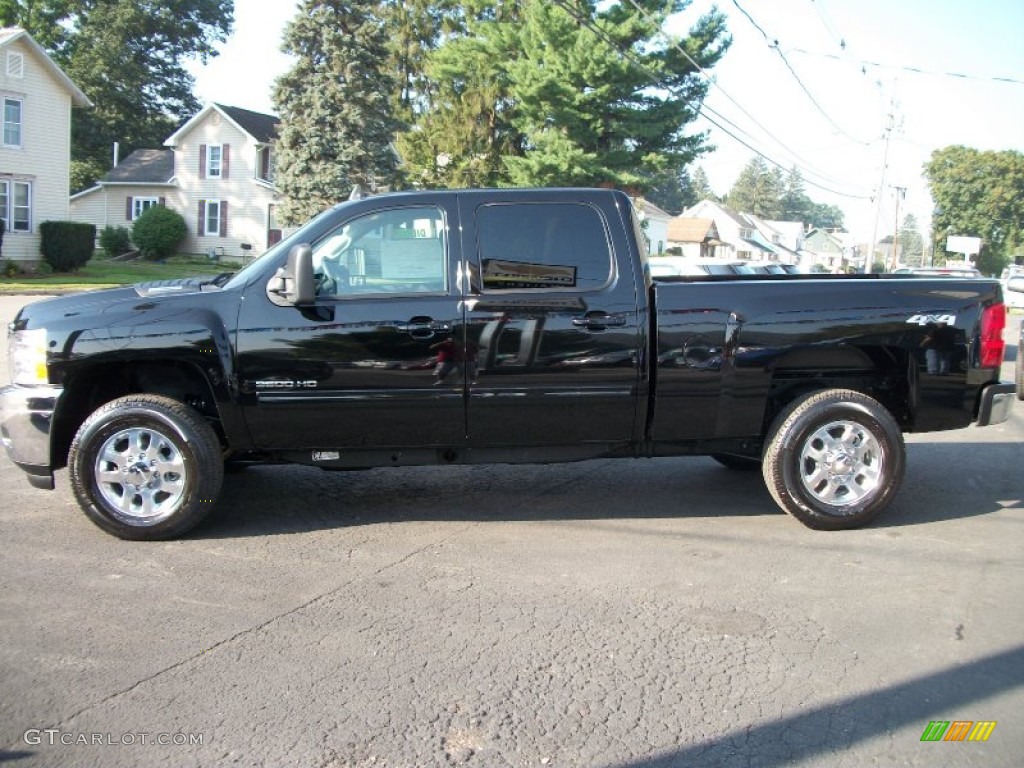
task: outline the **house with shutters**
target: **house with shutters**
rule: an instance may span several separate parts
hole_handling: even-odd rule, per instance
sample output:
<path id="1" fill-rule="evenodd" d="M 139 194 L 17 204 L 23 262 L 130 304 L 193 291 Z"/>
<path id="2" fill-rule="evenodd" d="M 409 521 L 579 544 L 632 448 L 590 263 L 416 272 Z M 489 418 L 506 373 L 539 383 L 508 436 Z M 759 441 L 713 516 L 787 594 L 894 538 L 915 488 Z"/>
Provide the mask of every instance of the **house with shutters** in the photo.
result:
<path id="1" fill-rule="evenodd" d="M 150 205 L 164 205 L 184 216 L 189 234 L 179 248 L 181 252 L 239 259 L 258 254 L 281 238 L 275 215 L 274 148 L 278 119 L 274 116 L 219 104 L 209 104 L 165 140 L 165 149 L 139 149 L 120 162 L 92 188 L 71 197 L 72 219 L 96 224 L 99 230 L 108 225 L 128 227 Z"/>
<path id="2" fill-rule="evenodd" d="M 0 98 L 3 124 L 0 139 L 0 219 L 5 227 L 0 259 L 35 263 L 41 259 L 39 225 L 46 221 L 66 221 L 69 217 L 68 195 L 70 170 L 71 107 L 89 107 L 92 103 L 25 30 L 18 28 L 2 28 L 0 32 Z"/>

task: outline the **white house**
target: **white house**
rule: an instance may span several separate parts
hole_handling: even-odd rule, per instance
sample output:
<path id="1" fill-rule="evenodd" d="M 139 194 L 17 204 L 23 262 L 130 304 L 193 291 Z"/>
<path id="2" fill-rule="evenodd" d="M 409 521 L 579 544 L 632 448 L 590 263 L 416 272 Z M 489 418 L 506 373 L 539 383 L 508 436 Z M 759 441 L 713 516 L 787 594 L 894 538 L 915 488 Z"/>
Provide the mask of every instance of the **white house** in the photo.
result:
<path id="1" fill-rule="evenodd" d="M 654 254 L 663 253 L 668 245 L 668 225 L 673 217 L 658 206 L 643 198 L 634 198 L 634 205 L 641 217 L 644 234 L 648 241 L 648 254 Z"/>
<path id="2" fill-rule="evenodd" d="M 27 32 L 19 28 L 2 28 L 0 32 L 0 95 L 3 123 L 0 139 L 0 218 L 5 226 L 0 258 L 18 262 L 35 262 L 41 259 L 39 225 L 46 221 L 65 221 L 69 219 L 71 107 L 90 107 L 92 103 Z"/>
<path id="3" fill-rule="evenodd" d="M 242 258 L 260 253 L 282 236 L 275 219 L 274 157 L 273 150 L 278 120 L 275 116 L 218 104 L 209 104 L 165 141 L 165 149 L 136 150 L 102 178 L 95 187 L 71 197 L 72 218 L 97 224 L 98 229 L 108 225 L 129 226 L 149 206 L 163 204 L 183 215 L 189 233 L 179 248 L 182 252 Z"/>

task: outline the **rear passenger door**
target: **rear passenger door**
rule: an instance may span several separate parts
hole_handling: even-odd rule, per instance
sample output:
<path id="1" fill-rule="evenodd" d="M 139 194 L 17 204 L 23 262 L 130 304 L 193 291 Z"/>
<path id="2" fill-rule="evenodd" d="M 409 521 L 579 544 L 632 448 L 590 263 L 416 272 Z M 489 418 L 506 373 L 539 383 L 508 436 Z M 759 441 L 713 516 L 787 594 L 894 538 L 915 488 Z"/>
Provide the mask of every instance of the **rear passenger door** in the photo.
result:
<path id="1" fill-rule="evenodd" d="M 620 271 L 617 264 L 631 264 L 620 212 L 607 203 L 613 198 L 577 193 L 538 192 L 536 198 L 496 199 L 493 190 L 486 197 L 472 193 L 460 194 L 460 216 L 469 287 L 466 297 L 469 444 L 474 447 L 569 446 L 598 455 L 611 444 L 624 444 L 634 438 L 641 350 L 646 338 L 639 311 L 632 269 Z"/>

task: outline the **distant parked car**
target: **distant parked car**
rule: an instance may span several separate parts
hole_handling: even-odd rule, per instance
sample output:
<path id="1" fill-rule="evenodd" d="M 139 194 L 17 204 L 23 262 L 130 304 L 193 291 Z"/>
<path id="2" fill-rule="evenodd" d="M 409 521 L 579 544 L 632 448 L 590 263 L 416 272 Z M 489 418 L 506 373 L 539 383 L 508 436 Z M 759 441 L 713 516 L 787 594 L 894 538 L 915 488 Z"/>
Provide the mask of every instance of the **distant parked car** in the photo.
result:
<path id="1" fill-rule="evenodd" d="M 1024 309 L 1024 272 L 1018 276 L 1011 277 L 1003 283 L 1004 302 L 1007 307 L 1013 309 Z M 1018 372 L 1022 366 L 1020 358 L 1017 359 Z"/>
<path id="2" fill-rule="evenodd" d="M 974 278 L 982 278 L 983 276 L 977 269 L 969 267 L 916 267 L 911 269 L 911 274 L 920 276 L 941 277 Z"/>
<path id="3" fill-rule="evenodd" d="M 692 277 L 752 274 L 756 274 L 753 268 L 747 262 L 704 259 L 692 259 L 683 257 L 667 256 L 653 256 L 648 260 L 651 277 L 665 277 L 688 276 Z"/>

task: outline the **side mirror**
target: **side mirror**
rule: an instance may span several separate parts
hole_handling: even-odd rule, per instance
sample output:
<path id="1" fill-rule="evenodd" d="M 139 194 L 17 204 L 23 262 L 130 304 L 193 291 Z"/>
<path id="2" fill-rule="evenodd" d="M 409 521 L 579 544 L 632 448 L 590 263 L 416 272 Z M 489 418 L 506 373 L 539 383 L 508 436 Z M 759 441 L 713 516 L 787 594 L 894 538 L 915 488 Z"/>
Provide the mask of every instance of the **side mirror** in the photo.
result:
<path id="1" fill-rule="evenodd" d="M 1024 293 L 1024 276 L 1017 277 L 1013 277 L 1008 280 L 1006 284 L 1006 288 L 1008 291 Z"/>
<path id="2" fill-rule="evenodd" d="M 286 265 L 280 268 L 268 284 L 267 289 L 268 296 L 272 302 L 280 306 L 309 306 L 315 302 L 315 282 L 312 261 L 312 250 L 310 244 L 299 244 L 292 247 L 288 254 Z"/>

